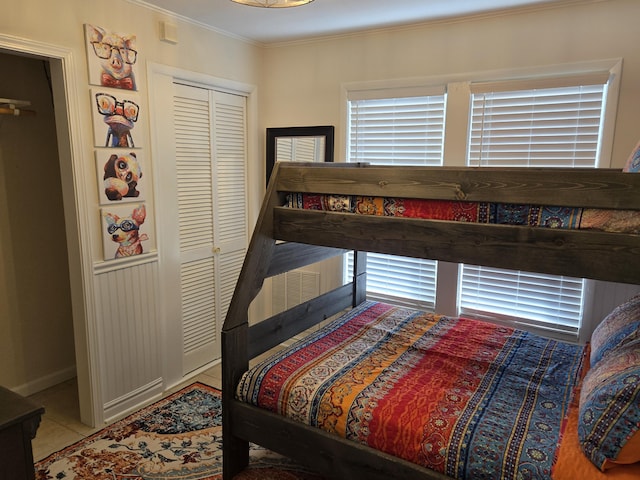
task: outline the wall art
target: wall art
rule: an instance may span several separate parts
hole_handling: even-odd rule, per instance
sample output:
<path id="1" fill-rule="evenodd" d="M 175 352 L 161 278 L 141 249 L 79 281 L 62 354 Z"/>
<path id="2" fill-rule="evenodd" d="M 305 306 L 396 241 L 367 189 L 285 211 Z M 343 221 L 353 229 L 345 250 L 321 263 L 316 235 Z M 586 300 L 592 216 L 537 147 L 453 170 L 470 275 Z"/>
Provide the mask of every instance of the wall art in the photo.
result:
<path id="1" fill-rule="evenodd" d="M 120 149 L 99 149 L 95 151 L 98 192 L 101 206 L 117 202 L 141 202 L 146 200 L 146 187 L 142 157 L 143 152 Z"/>
<path id="2" fill-rule="evenodd" d="M 145 223 L 147 217 L 146 204 L 128 204 L 108 206 L 102 209 L 102 220 L 104 255 L 105 260 L 109 260 L 139 255 L 154 248 L 152 240 L 147 232 L 152 232 L 153 228 Z"/>
<path id="3" fill-rule="evenodd" d="M 94 143 L 96 147 L 127 148 L 136 148 L 142 146 L 139 138 L 135 136 L 133 130 L 140 117 L 139 97 L 137 93 L 104 88 L 91 88 L 91 97 L 93 109 Z"/>
<path id="4" fill-rule="evenodd" d="M 134 68 L 139 54 L 136 48 L 136 36 L 132 34 L 119 34 L 94 25 L 85 24 L 85 32 L 87 56 L 87 62 L 89 70 L 89 84 L 128 90 L 137 90 Z"/>

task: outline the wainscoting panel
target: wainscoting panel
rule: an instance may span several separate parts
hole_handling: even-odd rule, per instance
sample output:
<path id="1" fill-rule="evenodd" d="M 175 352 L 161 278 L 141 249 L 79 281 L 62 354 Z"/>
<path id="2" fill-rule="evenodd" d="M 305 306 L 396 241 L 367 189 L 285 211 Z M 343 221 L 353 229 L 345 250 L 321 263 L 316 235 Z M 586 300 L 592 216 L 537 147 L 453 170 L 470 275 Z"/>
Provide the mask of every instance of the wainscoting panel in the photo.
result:
<path id="1" fill-rule="evenodd" d="M 158 263 L 155 261 L 126 266 L 118 269 L 105 270 L 95 276 L 96 281 L 97 317 L 100 353 L 102 392 L 102 400 L 108 417 L 116 416 L 121 413 L 161 392 L 162 386 L 162 375 L 159 346 L 161 323 L 157 310 L 158 272 Z"/>

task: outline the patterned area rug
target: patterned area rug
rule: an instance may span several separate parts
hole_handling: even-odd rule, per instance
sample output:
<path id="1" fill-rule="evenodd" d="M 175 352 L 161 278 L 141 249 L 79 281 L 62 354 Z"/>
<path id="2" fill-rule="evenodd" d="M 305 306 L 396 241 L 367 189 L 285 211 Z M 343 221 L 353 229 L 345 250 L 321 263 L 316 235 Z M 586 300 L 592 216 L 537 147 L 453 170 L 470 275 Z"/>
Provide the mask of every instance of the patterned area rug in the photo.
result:
<path id="1" fill-rule="evenodd" d="M 200 383 L 196 383 L 172 395 L 36 463 L 36 480 L 54 479 L 111 480 L 157 480 L 161 479 L 202 480 L 217 480 L 222 478 L 222 436 L 221 391 Z M 250 467 L 235 478 L 239 480 L 320 480 L 319 476 L 314 475 L 286 458 L 258 446 L 251 445 Z"/>

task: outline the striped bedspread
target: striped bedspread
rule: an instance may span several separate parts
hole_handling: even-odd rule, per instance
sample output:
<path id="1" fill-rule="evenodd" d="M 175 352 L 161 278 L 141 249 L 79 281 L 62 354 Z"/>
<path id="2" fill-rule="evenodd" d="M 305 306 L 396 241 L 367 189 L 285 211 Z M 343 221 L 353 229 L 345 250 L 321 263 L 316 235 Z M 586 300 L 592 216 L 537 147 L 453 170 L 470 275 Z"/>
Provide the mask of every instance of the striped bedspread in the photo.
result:
<path id="1" fill-rule="evenodd" d="M 293 208 L 328 211 L 366 215 L 401 217 L 492 224 L 500 224 L 546 228 L 595 230 L 608 232 L 631 233 L 640 233 L 640 213 L 632 210 L 612 210 L 572 207 L 460 201 L 358 196 L 352 195 L 328 195 L 308 193 L 288 193 L 286 206 Z"/>
<path id="2" fill-rule="evenodd" d="M 236 393 L 241 400 L 386 452 L 458 479 L 541 479 L 550 478 L 565 419 L 580 373 L 585 348 L 547 339 L 514 329 L 477 321 L 450 318 L 375 302 L 366 302 L 351 312 L 253 368 L 243 376 Z"/>

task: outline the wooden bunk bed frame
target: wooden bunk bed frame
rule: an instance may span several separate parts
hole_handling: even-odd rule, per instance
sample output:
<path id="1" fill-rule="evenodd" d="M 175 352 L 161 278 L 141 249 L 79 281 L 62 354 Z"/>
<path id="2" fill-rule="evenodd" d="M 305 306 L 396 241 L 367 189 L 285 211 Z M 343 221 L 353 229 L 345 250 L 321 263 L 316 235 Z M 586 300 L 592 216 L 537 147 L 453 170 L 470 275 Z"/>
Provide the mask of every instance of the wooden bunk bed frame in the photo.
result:
<path id="1" fill-rule="evenodd" d="M 448 477 L 370 448 L 236 400 L 235 389 L 250 360 L 314 325 L 346 309 L 356 306 L 366 299 L 366 251 L 636 284 L 640 284 L 640 235 L 594 231 L 554 229 L 375 216 L 284 208 L 287 192 L 417 198 L 634 210 L 640 210 L 640 176 L 609 169 L 375 167 L 361 164 L 309 164 L 279 163 L 274 170 L 222 331 L 224 479 L 230 480 L 248 464 L 250 441 L 293 459 L 330 478 L 366 478 L 370 480 L 394 478 L 443 479 Z M 267 278 L 342 254 L 349 250 L 356 251 L 353 281 L 303 304 L 250 326 L 247 311 Z"/>

